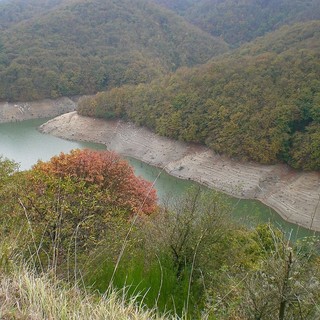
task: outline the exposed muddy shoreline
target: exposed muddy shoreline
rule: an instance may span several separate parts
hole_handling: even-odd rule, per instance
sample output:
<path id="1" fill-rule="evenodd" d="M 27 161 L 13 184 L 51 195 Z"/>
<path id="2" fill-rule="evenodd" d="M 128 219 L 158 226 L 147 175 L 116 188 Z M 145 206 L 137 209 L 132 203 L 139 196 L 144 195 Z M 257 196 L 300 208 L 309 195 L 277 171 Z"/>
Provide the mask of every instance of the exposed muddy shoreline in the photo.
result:
<path id="1" fill-rule="evenodd" d="M 0 123 L 50 117 L 61 116 L 49 121 L 40 128 L 42 132 L 72 140 L 87 141 L 105 144 L 109 150 L 113 150 L 123 155 L 132 157 L 152 165 L 163 168 L 167 173 L 180 178 L 193 180 L 239 198 L 257 199 L 274 209 L 287 221 L 315 230 L 320 231 L 320 172 L 298 172 L 285 165 L 274 165 L 268 166 L 251 163 L 240 163 L 216 154 L 204 147 L 185 143 L 158 136 L 146 128 L 137 127 L 133 124 L 120 121 L 108 121 L 78 116 L 76 112 L 68 112 L 76 110 L 76 102 L 68 98 L 61 98 L 56 100 L 44 100 L 36 102 L 6 103 L 0 103 Z"/>
<path id="2" fill-rule="evenodd" d="M 87 141 L 105 144 L 107 149 L 115 151 L 123 155 L 133 157 L 149 164 L 163 168 L 170 174 L 180 178 L 193 180 L 239 198 L 257 199 L 276 210 L 285 220 L 320 232 L 320 207 L 319 203 L 320 187 L 320 172 L 298 172 L 285 165 L 261 165 L 253 163 L 240 163 L 216 154 L 204 147 L 185 143 L 158 136 L 146 128 L 137 127 L 133 124 L 120 121 L 108 121 L 79 116 L 75 111 L 49 121 L 40 128 L 42 132 L 72 140 Z"/>
<path id="3" fill-rule="evenodd" d="M 47 99 L 39 101 L 29 102 L 15 102 L 11 103 L 5 102 L 0 102 L 0 123 L 13 122 L 26 120 L 33 119 L 48 118 L 57 116 L 66 113 L 76 110 L 76 102 L 68 98 L 65 97 L 54 100 Z"/>

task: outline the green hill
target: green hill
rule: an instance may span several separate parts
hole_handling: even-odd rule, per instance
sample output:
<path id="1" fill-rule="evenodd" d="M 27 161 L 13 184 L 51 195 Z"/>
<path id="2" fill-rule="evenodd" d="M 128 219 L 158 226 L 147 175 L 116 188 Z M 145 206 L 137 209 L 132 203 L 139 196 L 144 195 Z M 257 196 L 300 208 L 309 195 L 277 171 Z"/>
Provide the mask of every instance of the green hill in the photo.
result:
<path id="1" fill-rule="evenodd" d="M 132 1 L 128 0 L 99 0 L 79 1 L 66 1 L 52 9 L 12 25 L 0 33 L 0 100 L 33 100 L 45 97 L 55 97 L 66 95 L 88 94 L 123 84 L 147 82 L 155 77 L 172 71 L 182 66 L 190 66 L 206 62 L 212 57 L 226 51 L 228 47 L 222 40 L 214 38 L 184 21 L 184 19 L 165 9 L 143 0 Z"/>
<path id="2" fill-rule="evenodd" d="M 154 1 L 175 11 L 186 18 L 190 22 L 196 25 L 215 36 L 221 37 L 228 43 L 234 46 L 237 46 L 242 43 L 250 41 L 271 31 L 273 31 L 283 25 L 288 24 L 318 19 L 320 18 L 320 1 L 318 0 L 221 0 L 201 0 L 197 1 L 191 0 L 186 1 L 180 0 L 174 0 L 170 1 L 164 0 L 154 0 Z"/>
<path id="3" fill-rule="evenodd" d="M 156 3 L 172 10 L 176 12 L 181 15 L 182 15 L 188 10 L 197 4 L 197 2 L 201 3 L 201 0 L 152 0 Z"/>
<path id="4" fill-rule="evenodd" d="M 309 170 L 320 170 L 320 20 L 284 27 L 269 35 L 243 47 L 231 54 L 225 55 L 199 67 L 179 69 L 175 74 L 153 81 L 150 85 L 128 86 L 97 95 L 95 98 L 83 100 L 78 108 L 81 114 L 108 118 L 121 117 L 129 119 L 140 125 L 144 125 L 163 135 L 182 140 L 205 144 L 217 152 L 240 159 L 251 160 L 267 164 L 283 161 L 294 167 Z"/>
<path id="5" fill-rule="evenodd" d="M 53 9 L 66 0 L 30 0 L 26 1 L 18 0 L 0 0 L 0 31 L 8 28 L 11 26 L 47 12 Z"/>

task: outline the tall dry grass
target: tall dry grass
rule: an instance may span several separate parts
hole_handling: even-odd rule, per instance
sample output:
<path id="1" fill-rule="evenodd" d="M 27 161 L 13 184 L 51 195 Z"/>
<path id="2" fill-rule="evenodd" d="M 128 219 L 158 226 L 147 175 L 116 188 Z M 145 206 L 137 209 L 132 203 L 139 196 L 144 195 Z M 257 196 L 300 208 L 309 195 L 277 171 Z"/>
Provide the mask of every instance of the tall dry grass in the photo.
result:
<path id="1" fill-rule="evenodd" d="M 142 304 L 138 304 L 135 298 L 127 299 L 125 290 L 119 292 L 111 291 L 102 296 L 87 293 L 78 287 L 71 287 L 63 281 L 57 280 L 48 273 L 44 274 L 40 276 L 24 267 L 17 268 L 9 273 L 0 271 L 0 319 L 26 319 L 30 320 L 51 319 L 63 320 L 82 319 L 127 319 L 152 320 L 169 319 L 169 317 L 157 315 L 156 310 L 151 310 L 144 308 Z"/>

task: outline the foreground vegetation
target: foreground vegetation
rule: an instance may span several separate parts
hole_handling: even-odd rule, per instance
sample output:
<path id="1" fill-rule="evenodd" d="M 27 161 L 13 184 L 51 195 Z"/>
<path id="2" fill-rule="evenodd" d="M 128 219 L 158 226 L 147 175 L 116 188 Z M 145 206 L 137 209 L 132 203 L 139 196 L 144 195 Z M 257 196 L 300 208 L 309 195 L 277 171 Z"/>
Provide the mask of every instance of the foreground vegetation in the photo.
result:
<path id="1" fill-rule="evenodd" d="M 265 164 L 285 162 L 294 167 L 305 170 L 320 170 L 320 164 L 320 84 L 319 80 L 320 68 L 319 60 L 320 50 L 320 21 L 315 21 L 283 28 L 250 44 L 244 46 L 231 54 L 218 58 L 204 65 L 192 69 L 184 68 L 179 70 L 174 74 L 157 79 L 150 84 L 117 88 L 83 100 L 79 104 L 78 112 L 83 115 L 107 118 L 123 118 L 152 129 L 160 134 L 176 139 L 204 144 L 219 153 L 243 160 L 251 160 Z"/>
<path id="2" fill-rule="evenodd" d="M 76 286 L 72 286 L 53 278 L 49 273 L 44 273 L 40 275 L 23 267 L 7 273 L 0 272 L 0 319 L 54 319 L 58 320 L 85 319 L 99 320 L 104 319 L 134 319 L 138 320 L 169 319 L 164 316 L 158 316 L 154 310 L 147 310 L 133 299 L 125 299 L 125 292 L 110 291 L 106 296 L 99 296 L 91 294 Z"/>
<path id="3" fill-rule="evenodd" d="M 132 169 L 115 155 L 105 152 L 82 151 L 78 150 L 52 158 L 48 163 L 39 163 L 29 171 L 19 173 L 15 164 L 5 159 L 0 160 L 0 244 L 0 299 L 1 303 L 0 312 L 2 317 L 42 319 L 86 318 L 89 313 L 92 319 L 104 318 L 108 315 L 115 319 L 131 318 L 136 319 L 177 319 L 181 317 L 188 319 L 313 319 L 319 318 L 320 286 L 318 281 L 320 274 L 319 243 L 316 237 L 307 238 L 291 243 L 282 232 L 268 225 L 262 225 L 250 230 L 234 224 L 229 216 L 231 211 L 221 195 L 199 189 L 190 190 L 183 198 L 173 199 L 161 207 L 157 207 L 154 191 L 150 184 L 132 176 Z"/>

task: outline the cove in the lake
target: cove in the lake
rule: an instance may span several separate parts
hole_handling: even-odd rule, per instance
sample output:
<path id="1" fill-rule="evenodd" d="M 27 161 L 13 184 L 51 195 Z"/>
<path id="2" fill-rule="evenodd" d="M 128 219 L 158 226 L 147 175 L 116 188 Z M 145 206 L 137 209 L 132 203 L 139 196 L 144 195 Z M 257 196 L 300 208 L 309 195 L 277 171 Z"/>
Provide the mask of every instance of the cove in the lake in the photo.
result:
<path id="1" fill-rule="evenodd" d="M 103 145 L 93 143 L 69 141 L 65 140 L 38 132 L 36 128 L 43 123 L 46 122 L 46 119 L 39 119 L 35 120 L 29 120 L 18 122 L 6 123 L 0 124 L 0 155 L 15 161 L 20 164 L 20 170 L 30 169 L 38 160 L 48 161 L 52 156 L 59 154 L 61 152 L 68 152 L 73 149 L 80 148 L 85 148 L 104 149 Z"/>
<path id="2" fill-rule="evenodd" d="M 45 120 L 30 120 L 21 122 L 0 124 L 0 154 L 19 163 L 21 170 L 28 169 L 40 159 L 45 161 L 50 159 L 54 155 L 64 152 L 68 152 L 72 149 L 79 148 L 106 149 L 102 144 L 79 142 L 65 140 L 49 135 L 45 135 L 38 132 L 36 128 L 46 121 Z M 257 223 L 270 222 L 282 228 L 287 232 L 292 232 L 291 238 L 294 239 L 309 235 L 313 235 L 314 232 L 284 221 L 275 211 L 259 202 L 260 201 L 237 199 L 232 197 L 226 196 L 226 200 L 229 201 L 233 209 L 232 213 L 235 218 L 248 225 L 256 225 Z M 191 186 L 198 183 L 186 180 L 182 180 L 169 175 L 160 169 L 146 164 L 135 159 L 128 158 L 128 160 L 135 170 L 136 174 L 150 181 L 155 181 L 155 184 L 160 202 L 168 194 L 180 195 Z"/>

